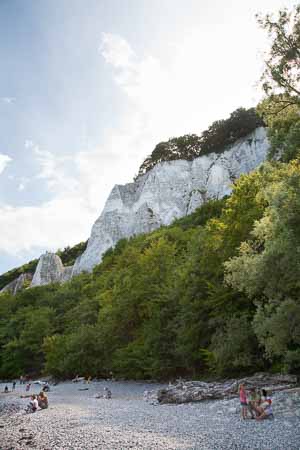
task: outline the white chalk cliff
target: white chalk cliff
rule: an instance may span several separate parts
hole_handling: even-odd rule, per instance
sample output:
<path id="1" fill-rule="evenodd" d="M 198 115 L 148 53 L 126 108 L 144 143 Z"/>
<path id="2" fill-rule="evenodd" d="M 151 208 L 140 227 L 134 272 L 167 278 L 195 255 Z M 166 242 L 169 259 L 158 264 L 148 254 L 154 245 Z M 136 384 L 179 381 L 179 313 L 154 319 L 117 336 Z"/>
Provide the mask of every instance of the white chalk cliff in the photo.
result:
<path id="1" fill-rule="evenodd" d="M 242 174 L 250 172 L 265 160 L 269 146 L 265 128 L 257 128 L 254 132 L 236 142 L 221 153 L 213 153 L 196 158 L 192 161 L 180 160 L 159 163 L 151 170 L 138 178 L 136 182 L 123 185 L 115 185 L 108 198 L 101 214 L 93 226 L 86 251 L 76 260 L 73 270 L 72 276 L 84 271 L 91 271 L 95 265 L 101 262 L 102 256 L 105 251 L 116 244 L 118 240 L 142 233 L 146 233 L 158 228 L 163 225 L 168 225 L 175 219 L 189 214 L 209 199 L 222 197 L 230 193 L 232 182 Z"/>
<path id="2" fill-rule="evenodd" d="M 60 257 L 53 253 L 47 252 L 40 257 L 40 258 L 33 277 L 30 287 L 45 285 L 52 283 L 57 283 L 68 281 L 71 277 L 72 272 L 72 268 L 68 267 L 64 267 Z"/>

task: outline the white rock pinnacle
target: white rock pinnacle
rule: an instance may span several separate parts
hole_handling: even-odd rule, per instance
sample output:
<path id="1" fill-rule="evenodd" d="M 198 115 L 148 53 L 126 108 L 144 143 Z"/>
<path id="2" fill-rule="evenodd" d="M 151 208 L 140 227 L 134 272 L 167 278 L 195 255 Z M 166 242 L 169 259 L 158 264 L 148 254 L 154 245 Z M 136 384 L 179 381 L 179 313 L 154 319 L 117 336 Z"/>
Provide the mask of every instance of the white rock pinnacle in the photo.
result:
<path id="1" fill-rule="evenodd" d="M 50 284 L 48 283 L 64 282 L 71 278 L 71 272 L 69 267 L 64 267 L 62 263 L 61 259 L 57 254 L 47 252 L 40 257 L 40 258 L 37 266 L 31 283 L 31 287 L 45 285 Z"/>

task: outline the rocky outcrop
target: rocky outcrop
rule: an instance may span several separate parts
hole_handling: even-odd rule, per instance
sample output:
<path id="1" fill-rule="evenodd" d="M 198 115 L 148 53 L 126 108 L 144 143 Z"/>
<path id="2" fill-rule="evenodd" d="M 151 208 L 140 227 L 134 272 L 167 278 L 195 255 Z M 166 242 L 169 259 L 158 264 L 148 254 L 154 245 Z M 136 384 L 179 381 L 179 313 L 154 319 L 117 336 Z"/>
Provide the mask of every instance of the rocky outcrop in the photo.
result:
<path id="1" fill-rule="evenodd" d="M 40 257 L 38 264 L 36 269 L 31 283 L 31 287 L 46 285 L 50 283 L 57 283 L 64 282 L 68 281 L 71 277 L 72 271 L 72 267 L 64 267 L 60 257 L 53 253 L 47 252 Z"/>
<path id="2" fill-rule="evenodd" d="M 156 392 L 156 396 L 159 403 L 174 403 L 178 404 L 190 402 L 197 402 L 202 400 L 231 398 L 238 395 L 238 388 L 241 383 L 245 384 L 247 390 L 253 387 L 260 389 L 265 388 L 268 392 L 272 392 L 295 387 L 297 383 L 297 377 L 293 375 L 270 374 L 260 373 L 253 376 L 236 380 L 230 380 L 223 382 L 214 382 L 210 383 L 198 381 L 180 382 L 166 389 L 161 389 Z M 153 400 L 153 392 L 151 397 Z"/>
<path id="3" fill-rule="evenodd" d="M 73 266 L 65 266 L 63 272 L 61 276 L 60 283 L 64 283 L 70 280 L 72 276 L 73 268 Z"/>
<path id="4" fill-rule="evenodd" d="M 146 233 L 158 228 L 163 225 L 168 225 L 175 219 L 189 214 L 209 199 L 222 197 L 230 193 L 232 183 L 243 173 L 247 173 L 255 168 L 265 160 L 269 145 L 264 128 L 258 128 L 254 132 L 238 141 L 222 153 L 213 153 L 196 158 L 192 161 L 180 160 L 159 163 L 151 170 L 144 175 L 139 177 L 136 182 L 123 185 L 116 185 L 112 190 L 101 215 L 94 224 L 87 248 L 83 254 L 76 260 L 73 271 L 73 276 L 83 271 L 91 271 L 95 265 L 101 262 L 102 255 L 108 249 L 115 246 L 118 240 L 142 233 Z"/>
<path id="5" fill-rule="evenodd" d="M 0 293 L 3 293 L 8 292 L 15 296 L 17 292 L 18 292 L 24 288 L 29 286 L 32 279 L 32 274 L 30 273 L 22 273 L 20 276 L 7 285 L 1 290 L 0 289 Z"/>

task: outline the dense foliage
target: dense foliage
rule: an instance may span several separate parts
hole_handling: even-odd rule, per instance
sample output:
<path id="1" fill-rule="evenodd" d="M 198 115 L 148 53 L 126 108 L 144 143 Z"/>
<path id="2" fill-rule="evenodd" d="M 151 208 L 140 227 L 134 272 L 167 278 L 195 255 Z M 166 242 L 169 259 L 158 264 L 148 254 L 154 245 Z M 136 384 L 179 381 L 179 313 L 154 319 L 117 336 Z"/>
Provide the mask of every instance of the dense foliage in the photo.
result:
<path id="1" fill-rule="evenodd" d="M 34 274 L 36 267 L 38 263 L 38 259 L 34 259 L 28 263 L 21 266 L 19 268 L 13 269 L 1 275 L 0 276 L 0 290 L 8 284 L 17 278 L 23 273 L 29 273 Z M 62 261 L 65 266 L 73 265 L 77 257 L 81 255 L 86 248 L 87 241 L 78 244 L 72 247 L 67 247 L 63 250 L 59 250 L 56 252 L 60 257 Z"/>
<path id="2" fill-rule="evenodd" d="M 62 250 L 58 250 L 56 253 L 61 259 L 64 266 L 69 266 L 74 265 L 76 258 L 82 254 L 85 250 L 87 246 L 87 241 L 84 241 L 72 247 L 68 246 L 66 247 Z"/>
<path id="3" fill-rule="evenodd" d="M 180 159 L 191 160 L 201 155 L 208 154 L 214 152 L 221 152 L 239 139 L 246 136 L 260 126 L 264 126 L 264 122 L 257 114 L 254 108 L 249 109 L 239 108 L 231 114 L 228 119 L 216 121 L 206 130 L 199 136 L 192 134 L 170 139 L 166 142 L 162 142 L 157 145 L 150 156 L 148 156 L 140 167 L 138 175 L 144 174 L 150 170 L 158 163 L 164 161 L 168 161 Z"/>

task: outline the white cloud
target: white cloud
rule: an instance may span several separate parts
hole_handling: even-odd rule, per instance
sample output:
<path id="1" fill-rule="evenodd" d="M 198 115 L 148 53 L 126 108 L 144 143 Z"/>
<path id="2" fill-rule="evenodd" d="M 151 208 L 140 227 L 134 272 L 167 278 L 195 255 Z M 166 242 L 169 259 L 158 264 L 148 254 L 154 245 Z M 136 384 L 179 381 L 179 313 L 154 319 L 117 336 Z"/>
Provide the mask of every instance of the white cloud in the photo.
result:
<path id="1" fill-rule="evenodd" d="M 8 155 L 2 154 L 0 152 L 0 174 L 2 173 L 8 164 L 8 163 L 12 161 L 12 160 Z"/>
<path id="2" fill-rule="evenodd" d="M 32 148 L 36 160 L 40 167 L 40 171 L 36 177 L 37 178 L 46 180 L 49 191 L 53 192 L 61 196 L 71 192 L 75 192 L 78 187 L 78 182 L 75 177 L 75 174 L 69 174 L 69 167 L 73 160 L 71 156 L 62 155 L 58 156 L 58 155 L 46 150 L 40 149 L 38 145 L 33 145 Z"/>
<path id="3" fill-rule="evenodd" d="M 30 178 L 26 177 L 21 177 L 19 181 L 18 188 L 18 190 L 19 192 L 24 191 L 30 181 Z"/>
<path id="4" fill-rule="evenodd" d="M 150 143 L 187 133 L 199 133 L 213 121 L 227 116 L 236 108 L 242 106 L 252 106 L 261 94 L 258 89 L 254 90 L 253 85 L 259 79 L 260 68 L 257 62 L 256 41 L 238 41 L 237 36 L 242 29 L 231 33 L 226 32 L 226 28 L 219 24 L 217 29 L 212 26 L 188 30 L 178 37 L 177 42 L 163 43 L 170 51 L 163 58 L 145 54 L 140 59 L 121 36 L 110 34 L 103 34 L 100 51 L 106 62 L 112 66 L 115 82 L 126 95 L 134 112 L 146 133 L 145 136 L 150 137 Z"/>
<path id="5" fill-rule="evenodd" d="M 121 36 L 110 33 L 102 33 L 102 40 L 99 49 L 100 52 L 108 63 L 112 64 L 115 67 L 120 68 L 129 67 L 133 65 L 133 61 L 135 58 L 135 54 L 134 52 L 126 40 L 121 37 Z"/>
<path id="6" fill-rule="evenodd" d="M 33 148 L 34 146 L 34 142 L 31 140 L 25 140 L 24 147 L 27 149 Z"/>
<path id="7" fill-rule="evenodd" d="M 3 103 L 10 104 L 14 103 L 16 100 L 16 98 L 14 97 L 1 97 L 1 100 Z"/>
<path id="8" fill-rule="evenodd" d="M 10 254 L 20 255 L 30 251 L 35 247 L 44 248 L 55 250 L 68 244 L 72 245 L 79 242 L 78 236 L 87 236 L 90 228 L 91 221 L 93 218 L 82 200 L 74 197 L 72 198 L 57 198 L 38 207 L 12 207 L 8 206 L 0 207 L 0 221 L 1 225 L 0 246 L 1 250 Z"/>

